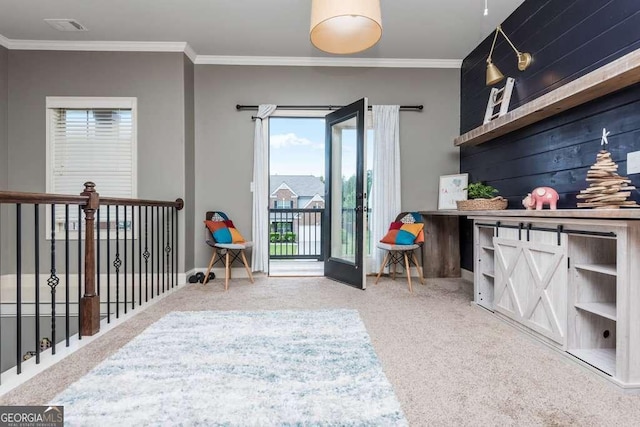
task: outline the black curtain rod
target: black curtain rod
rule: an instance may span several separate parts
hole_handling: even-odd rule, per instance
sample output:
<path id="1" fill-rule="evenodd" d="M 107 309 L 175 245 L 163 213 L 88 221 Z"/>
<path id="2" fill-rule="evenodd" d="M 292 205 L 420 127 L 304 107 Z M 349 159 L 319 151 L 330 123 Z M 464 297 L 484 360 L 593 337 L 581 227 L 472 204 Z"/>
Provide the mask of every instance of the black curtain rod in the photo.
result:
<path id="1" fill-rule="evenodd" d="M 336 105 L 278 105 L 277 107 L 282 109 L 297 110 L 336 110 L 341 108 L 344 106 Z M 401 105 L 399 110 L 412 111 L 422 111 L 424 107 L 423 105 Z M 238 111 L 245 110 L 258 110 L 259 105 L 242 105 L 239 104 L 235 106 Z M 367 108 L 372 109 L 372 105 Z"/>

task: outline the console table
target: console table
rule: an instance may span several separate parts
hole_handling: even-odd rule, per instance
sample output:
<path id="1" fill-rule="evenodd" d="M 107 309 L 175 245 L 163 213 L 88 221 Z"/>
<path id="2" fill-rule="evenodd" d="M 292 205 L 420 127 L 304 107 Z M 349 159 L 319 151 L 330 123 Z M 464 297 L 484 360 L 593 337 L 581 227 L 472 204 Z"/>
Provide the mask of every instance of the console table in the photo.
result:
<path id="1" fill-rule="evenodd" d="M 464 213 L 474 222 L 474 303 L 533 336 L 566 356 L 624 389 L 640 391 L 640 262 L 640 210 L 577 210 L 537 211 L 511 210 Z"/>

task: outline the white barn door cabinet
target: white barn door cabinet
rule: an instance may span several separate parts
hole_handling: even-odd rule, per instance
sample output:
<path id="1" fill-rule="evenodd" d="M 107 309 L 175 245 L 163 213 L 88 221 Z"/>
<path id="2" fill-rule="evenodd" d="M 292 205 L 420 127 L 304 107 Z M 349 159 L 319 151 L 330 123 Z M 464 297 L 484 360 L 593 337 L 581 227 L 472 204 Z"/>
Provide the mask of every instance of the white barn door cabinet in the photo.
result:
<path id="1" fill-rule="evenodd" d="M 640 391 L 640 221 L 632 219 L 568 218 L 540 218 L 550 211 L 529 212 L 530 216 L 506 217 L 506 211 L 499 216 L 489 215 L 473 216 L 474 224 L 474 302 L 539 339 L 555 349 L 625 389 Z M 590 211 L 597 215 L 606 216 L 605 212 Z M 554 211 L 557 217 L 563 211 Z"/>

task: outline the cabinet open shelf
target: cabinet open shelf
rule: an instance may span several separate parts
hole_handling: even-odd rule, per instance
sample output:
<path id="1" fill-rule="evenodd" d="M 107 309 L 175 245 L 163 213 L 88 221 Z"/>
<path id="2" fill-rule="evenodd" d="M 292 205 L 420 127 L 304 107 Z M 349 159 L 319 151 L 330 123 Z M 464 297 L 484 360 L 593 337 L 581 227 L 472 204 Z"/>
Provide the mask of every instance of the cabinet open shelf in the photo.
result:
<path id="1" fill-rule="evenodd" d="M 617 275 L 616 266 L 615 264 L 575 264 L 575 268 L 580 270 L 584 270 L 591 271 L 608 275 L 615 276 Z"/>
<path id="2" fill-rule="evenodd" d="M 493 279 L 494 277 L 495 279 L 495 275 L 493 271 L 489 271 L 487 272 L 483 272 L 482 274 Z"/>
<path id="3" fill-rule="evenodd" d="M 615 321 L 617 320 L 616 303 L 594 302 L 584 302 L 580 303 L 576 303 L 575 307 L 581 310 L 589 312 L 606 318 Z"/>
<path id="4" fill-rule="evenodd" d="M 489 251 L 493 251 L 495 250 L 494 247 L 490 246 L 482 246 L 482 249 Z"/>
<path id="5" fill-rule="evenodd" d="M 616 373 L 616 348 L 599 348 L 597 349 L 575 349 L 569 350 L 569 353 L 589 364 L 606 373 L 614 377 Z"/>

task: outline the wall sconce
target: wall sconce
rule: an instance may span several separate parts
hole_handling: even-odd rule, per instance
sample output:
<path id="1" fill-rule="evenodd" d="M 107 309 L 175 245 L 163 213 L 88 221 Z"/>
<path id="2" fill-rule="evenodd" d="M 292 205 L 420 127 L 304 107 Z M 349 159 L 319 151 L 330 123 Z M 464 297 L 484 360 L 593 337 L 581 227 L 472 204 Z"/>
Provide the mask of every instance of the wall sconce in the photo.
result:
<path id="1" fill-rule="evenodd" d="M 498 34 L 500 32 L 512 48 L 516 53 L 518 58 L 518 69 L 522 71 L 526 70 L 532 62 L 532 54 L 518 51 L 499 25 L 496 29 L 492 45 L 487 59 L 486 84 L 487 86 L 491 86 L 500 81 L 504 78 L 504 76 L 492 61 L 492 55 Z"/>
<path id="2" fill-rule="evenodd" d="M 379 0 L 312 0 L 311 11 L 310 40 L 315 47 L 325 52 L 337 54 L 348 54 L 360 52 L 373 46 L 380 40 L 382 33 L 381 13 Z"/>

